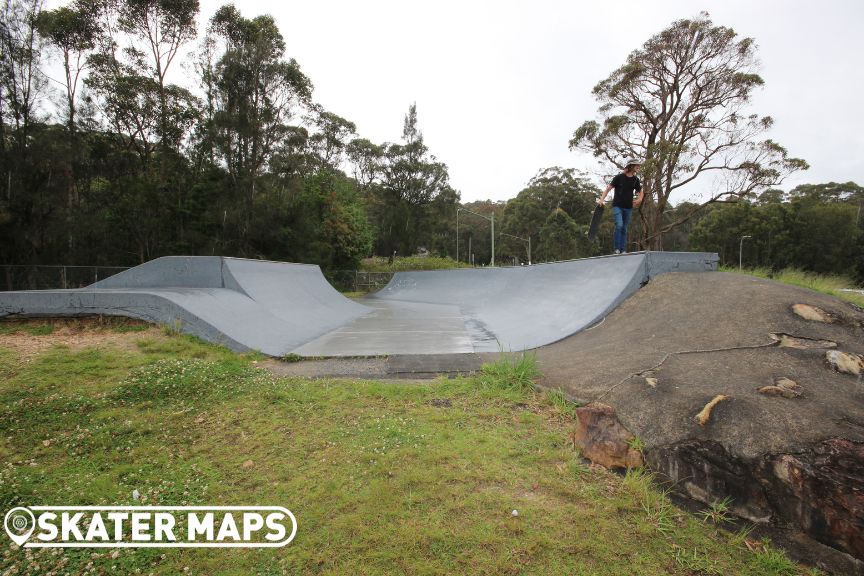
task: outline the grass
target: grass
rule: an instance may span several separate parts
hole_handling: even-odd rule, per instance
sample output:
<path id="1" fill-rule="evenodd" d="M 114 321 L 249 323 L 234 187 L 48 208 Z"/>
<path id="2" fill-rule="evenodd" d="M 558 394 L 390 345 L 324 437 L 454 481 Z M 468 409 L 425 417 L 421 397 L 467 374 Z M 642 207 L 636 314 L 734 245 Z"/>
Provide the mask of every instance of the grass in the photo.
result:
<path id="1" fill-rule="evenodd" d="M 632 471 L 623 477 L 586 465 L 567 439 L 573 427 L 572 406 L 562 396 L 534 390 L 537 365 L 533 355 L 504 355 L 476 377 L 415 384 L 277 378 L 257 366 L 260 355 L 238 355 L 182 335 L 118 334 L 117 341 L 133 339 L 135 346 L 71 349 L 59 347 L 25 360 L 0 347 L 0 457 L 0 512 L 16 505 L 126 505 L 136 503 L 167 505 L 282 505 L 293 511 L 299 522 L 297 539 L 285 548 L 261 550 L 178 549 L 66 550 L 38 549 L 23 551 L 5 539 L 0 557 L 0 573 L 12 575 L 55 573 L 86 574 L 416 574 L 681 575 L 718 573 L 762 576 L 809 573 L 773 548 L 751 553 L 736 536 L 676 509 L 644 470 Z"/>
<path id="2" fill-rule="evenodd" d="M 495 362 L 484 364 L 481 369 L 479 380 L 480 384 L 486 388 L 509 391 L 526 392 L 534 389 L 535 383 L 540 374 L 537 364 L 536 355 L 532 352 L 524 352 L 520 353 L 501 353 Z"/>
<path id="3" fill-rule="evenodd" d="M 773 271 L 768 268 L 747 268 L 740 270 L 736 267 L 720 267 L 722 271 L 748 274 L 753 276 L 770 279 L 787 284 L 806 288 L 833 296 L 864 308 L 864 294 L 845 292 L 841 289 L 855 288 L 856 284 L 851 278 L 840 275 L 826 275 L 795 269 L 786 269 L 778 271 Z"/>
<path id="4" fill-rule="evenodd" d="M 731 517 L 729 513 L 729 507 L 732 502 L 731 497 L 726 497 L 726 498 L 712 502 L 707 508 L 699 512 L 699 516 L 706 522 L 712 522 L 716 524 L 722 524 L 730 521 Z"/>
<path id="5" fill-rule="evenodd" d="M 451 258 L 447 257 L 429 256 L 422 257 L 418 256 L 411 256 L 407 257 L 397 257 L 391 262 L 387 257 L 377 257 L 367 258 L 361 261 L 360 270 L 370 272 L 386 272 L 390 273 L 402 271 L 448 269 L 470 267 L 467 263 L 461 262 L 457 262 Z"/>

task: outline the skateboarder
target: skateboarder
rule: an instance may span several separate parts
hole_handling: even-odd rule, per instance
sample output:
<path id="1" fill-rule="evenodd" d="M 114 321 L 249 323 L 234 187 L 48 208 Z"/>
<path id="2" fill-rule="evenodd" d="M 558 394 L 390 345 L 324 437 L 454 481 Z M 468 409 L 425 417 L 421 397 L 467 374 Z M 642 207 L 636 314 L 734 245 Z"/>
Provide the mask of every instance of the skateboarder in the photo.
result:
<path id="1" fill-rule="evenodd" d="M 613 208 L 613 214 L 615 223 L 614 234 L 614 254 L 620 254 L 626 252 L 627 240 L 627 231 L 633 208 L 639 206 L 643 200 L 643 194 L 640 181 L 636 175 L 641 166 L 641 161 L 635 158 L 629 158 L 626 162 L 625 171 L 615 176 L 603 192 L 598 200 L 599 205 L 604 206 L 607 195 L 614 187 Z M 634 201 L 634 191 L 639 194 Z"/>

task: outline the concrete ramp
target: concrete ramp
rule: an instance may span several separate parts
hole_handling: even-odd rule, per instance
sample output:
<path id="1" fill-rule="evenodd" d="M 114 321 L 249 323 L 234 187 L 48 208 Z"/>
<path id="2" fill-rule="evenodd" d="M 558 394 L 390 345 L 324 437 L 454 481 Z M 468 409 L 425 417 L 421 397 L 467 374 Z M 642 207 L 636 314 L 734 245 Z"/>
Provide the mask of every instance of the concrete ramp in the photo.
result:
<path id="1" fill-rule="evenodd" d="M 464 330 L 460 332 L 452 321 L 446 328 L 430 324 L 421 337 L 414 336 L 410 328 L 400 330 L 390 324 L 387 329 L 374 325 L 375 316 L 360 318 L 299 348 L 297 354 L 313 356 L 392 354 L 431 354 L 430 341 L 434 334 L 439 352 L 465 352 L 464 339 L 469 338 L 473 352 L 515 351 L 535 348 L 561 340 L 599 321 L 654 276 L 670 272 L 700 272 L 717 270 L 717 254 L 698 253 L 641 252 L 629 254 L 518 267 L 476 268 L 396 273 L 387 286 L 365 301 L 389 314 L 398 316 L 397 304 L 403 306 L 402 316 L 413 317 L 421 306 L 442 306 L 442 316 L 456 308 L 460 313 Z"/>
<path id="2" fill-rule="evenodd" d="M 0 315 L 49 316 L 111 315 L 131 317 L 173 327 L 211 342 L 225 345 L 237 351 L 257 350 L 270 355 L 279 356 L 362 315 L 370 314 L 375 310 L 345 298 L 326 281 L 318 266 L 220 257 L 163 257 L 105 279 L 83 289 L 9 292 L 0 293 Z"/>
<path id="3" fill-rule="evenodd" d="M 596 323 L 652 277 L 667 272 L 716 270 L 717 254 L 648 252 L 528 266 L 397 273 L 382 291 L 358 302 L 345 298 L 329 285 L 317 266 L 219 257 L 166 257 L 155 260 L 78 290 L 55 290 L 0 293 L 0 315 L 39 316 L 120 315 L 167 325 L 239 351 L 256 350 L 276 357 L 290 352 L 306 356 L 362 356 L 412 354 L 446 354 L 531 349 L 558 341 Z"/>

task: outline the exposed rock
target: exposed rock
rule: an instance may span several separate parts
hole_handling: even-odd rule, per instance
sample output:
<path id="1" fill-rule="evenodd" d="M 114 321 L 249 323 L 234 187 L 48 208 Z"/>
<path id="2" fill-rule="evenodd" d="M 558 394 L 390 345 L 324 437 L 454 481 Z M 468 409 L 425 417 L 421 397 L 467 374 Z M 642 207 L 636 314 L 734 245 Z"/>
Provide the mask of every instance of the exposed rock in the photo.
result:
<path id="1" fill-rule="evenodd" d="M 838 343 L 828 340 L 813 339 L 804 337 L 794 336 L 782 333 L 771 333 L 770 337 L 778 342 L 778 346 L 799 349 L 821 349 L 836 348 Z"/>
<path id="2" fill-rule="evenodd" d="M 695 419 L 701 426 L 705 426 L 708 422 L 715 406 L 724 400 L 728 399 L 727 396 L 721 394 L 716 396 L 704 406 L 702 410 L 696 415 Z"/>
<path id="3" fill-rule="evenodd" d="M 730 497 L 730 512 L 751 522 L 764 524 L 771 520 L 772 514 L 760 484 L 754 481 L 753 464 L 732 454 L 720 443 L 709 440 L 691 440 L 668 446 L 663 446 L 648 450 L 647 458 L 651 467 L 670 480 L 674 490 L 684 492 L 686 496 L 708 505 L 725 498 Z"/>
<path id="4" fill-rule="evenodd" d="M 775 380 L 774 385 L 769 386 L 765 386 L 759 389 L 759 393 L 770 396 L 781 396 L 788 399 L 800 397 L 802 393 L 801 387 L 793 380 L 786 378 L 779 378 Z"/>
<path id="5" fill-rule="evenodd" d="M 864 358 L 856 354 L 852 354 L 834 350 L 826 353 L 826 359 L 829 365 L 835 370 L 839 372 L 860 376 L 864 370 Z"/>
<path id="6" fill-rule="evenodd" d="M 771 460 L 767 476 L 773 489 L 768 492 L 771 502 L 784 523 L 802 528 L 804 533 L 816 540 L 842 550 L 858 558 L 864 558 L 864 460 L 864 442 L 856 442 L 841 438 L 832 438 L 817 445 L 805 453 L 780 455 Z"/>
<path id="7" fill-rule="evenodd" d="M 834 323 L 835 319 L 832 315 L 820 308 L 814 306 L 798 303 L 800 304 L 793 304 L 791 308 L 793 313 L 806 320 L 827 323 Z"/>
<path id="8" fill-rule="evenodd" d="M 594 463 L 609 468 L 631 468 L 643 466 L 644 462 L 641 453 L 629 445 L 636 437 L 620 424 L 613 408 L 604 404 L 594 403 L 576 409 L 577 427 L 574 436 L 574 442 L 581 450 L 583 455 Z"/>
<path id="9" fill-rule="evenodd" d="M 794 454 L 766 455 L 760 458 L 738 458 L 718 442 L 707 440 L 692 440 L 649 449 L 647 456 L 648 464 L 673 485 L 673 491 L 705 504 L 730 497 L 730 512 L 763 528 L 780 529 L 775 534 L 788 536 L 787 545 L 792 546 L 792 551 L 805 549 L 808 563 L 829 567 L 835 573 L 864 575 L 864 502 L 864 443 L 841 438 L 832 438 Z"/>
<path id="10" fill-rule="evenodd" d="M 658 383 L 658 378 L 646 377 L 645 380 L 646 384 L 652 388 L 656 388 L 656 387 Z"/>

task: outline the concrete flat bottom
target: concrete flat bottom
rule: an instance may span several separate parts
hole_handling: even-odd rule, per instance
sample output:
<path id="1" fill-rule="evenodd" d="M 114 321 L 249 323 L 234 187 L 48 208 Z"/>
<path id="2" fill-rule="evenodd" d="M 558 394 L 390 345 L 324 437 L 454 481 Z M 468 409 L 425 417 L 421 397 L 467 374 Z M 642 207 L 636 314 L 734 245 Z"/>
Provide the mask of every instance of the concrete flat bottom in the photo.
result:
<path id="1" fill-rule="evenodd" d="M 428 354 L 433 351 L 439 354 L 474 353 L 474 348 L 460 308 L 456 306 L 394 301 L 366 298 L 357 301 L 373 309 L 370 315 L 360 317 L 337 329 L 297 348 L 292 352 L 304 356 L 356 356 Z"/>

